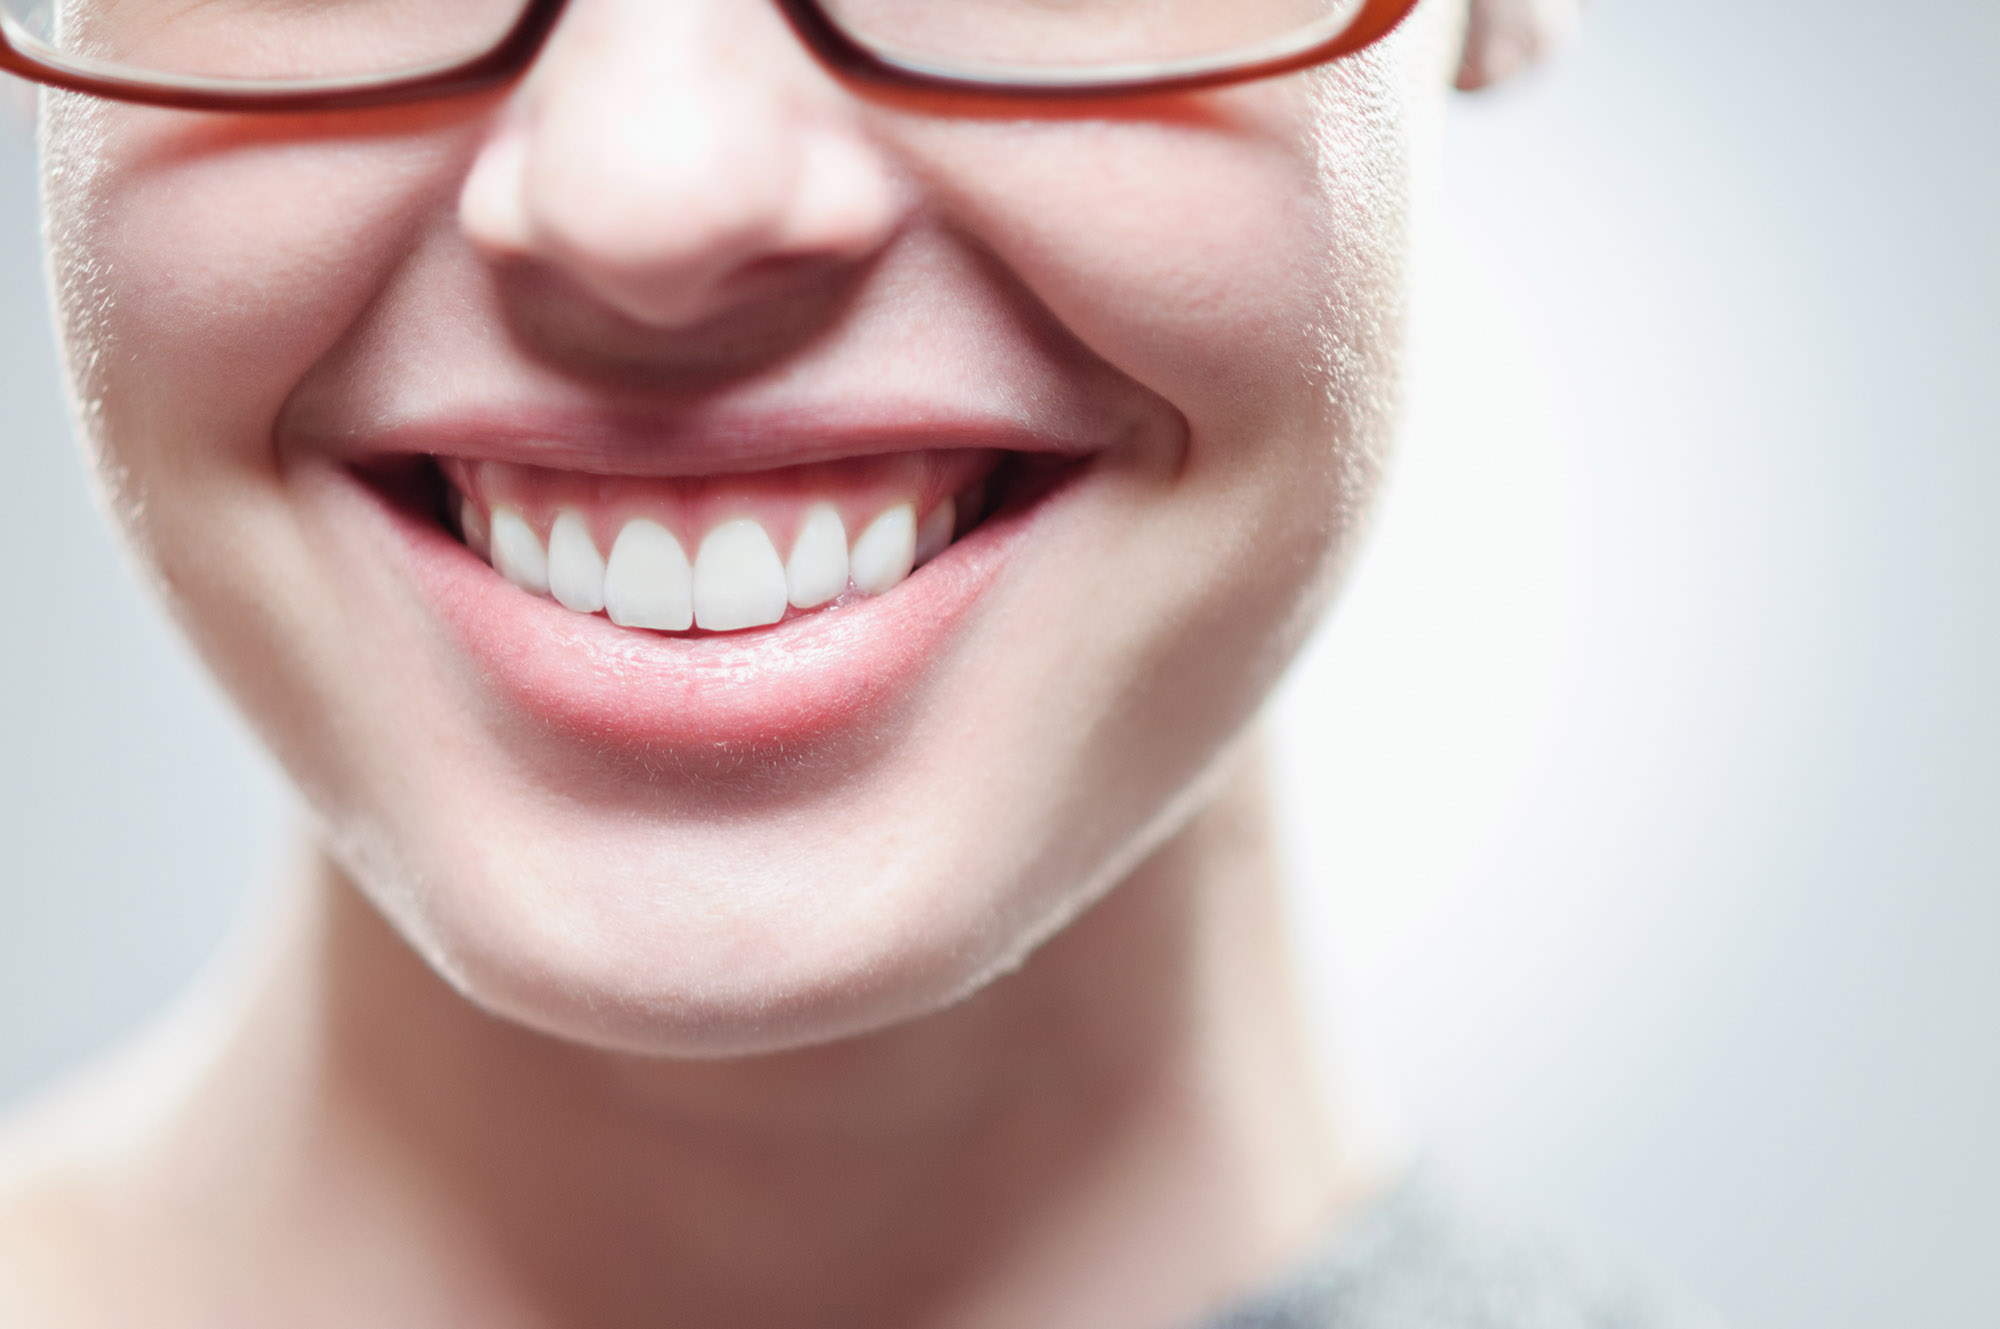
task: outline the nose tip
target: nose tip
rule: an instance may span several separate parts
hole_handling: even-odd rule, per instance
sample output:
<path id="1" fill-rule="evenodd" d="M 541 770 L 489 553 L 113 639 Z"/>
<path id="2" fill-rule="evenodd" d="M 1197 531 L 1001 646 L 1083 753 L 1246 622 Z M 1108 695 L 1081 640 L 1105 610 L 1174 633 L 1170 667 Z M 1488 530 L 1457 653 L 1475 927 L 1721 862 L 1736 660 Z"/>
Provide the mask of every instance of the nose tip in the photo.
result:
<path id="1" fill-rule="evenodd" d="M 577 0 L 516 98 L 478 151 L 460 196 L 460 223 L 475 246 L 492 257 L 547 264 L 624 317 L 655 326 L 686 326 L 711 318 L 784 274 L 862 260 L 883 245 L 898 225 L 898 191 L 886 160 L 865 134 L 852 101 L 797 43 L 769 2 L 681 0 L 664 6 L 623 0 Z"/>

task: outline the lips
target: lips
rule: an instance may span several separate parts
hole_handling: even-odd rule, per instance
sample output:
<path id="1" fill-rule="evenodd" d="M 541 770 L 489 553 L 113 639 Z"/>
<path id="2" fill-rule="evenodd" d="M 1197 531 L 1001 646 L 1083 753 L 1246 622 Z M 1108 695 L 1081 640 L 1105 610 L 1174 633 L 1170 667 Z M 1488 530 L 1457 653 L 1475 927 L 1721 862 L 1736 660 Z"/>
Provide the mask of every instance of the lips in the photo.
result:
<path id="1" fill-rule="evenodd" d="M 360 461 L 333 469 L 335 501 L 354 508 L 338 519 L 380 527 L 418 593 L 464 666 L 462 677 L 533 732 L 560 731 L 595 744 L 691 751 L 784 752 L 877 731 L 919 694 L 1037 519 L 1089 467 L 1072 449 L 1040 448 L 1037 455 L 980 448 L 889 449 L 796 466 L 665 476 L 529 466 L 463 456 L 363 453 Z"/>

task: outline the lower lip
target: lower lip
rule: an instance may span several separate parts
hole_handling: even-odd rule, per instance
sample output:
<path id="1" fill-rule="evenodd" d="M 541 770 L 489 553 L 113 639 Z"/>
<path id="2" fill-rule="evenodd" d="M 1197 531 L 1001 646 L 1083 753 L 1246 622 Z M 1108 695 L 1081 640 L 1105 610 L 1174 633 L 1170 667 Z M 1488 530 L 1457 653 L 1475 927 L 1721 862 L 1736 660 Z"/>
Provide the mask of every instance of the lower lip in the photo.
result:
<path id="1" fill-rule="evenodd" d="M 1036 512 L 1054 496 L 991 517 L 886 595 L 855 600 L 766 628 L 733 635 L 675 637 L 621 628 L 601 617 L 579 614 L 509 584 L 434 521 L 405 509 L 350 473 L 347 484 L 361 491 L 404 551 L 417 587 L 472 663 L 482 684 L 526 719 L 601 744 L 689 750 L 788 750 L 878 727 L 919 688 L 1021 542 Z"/>

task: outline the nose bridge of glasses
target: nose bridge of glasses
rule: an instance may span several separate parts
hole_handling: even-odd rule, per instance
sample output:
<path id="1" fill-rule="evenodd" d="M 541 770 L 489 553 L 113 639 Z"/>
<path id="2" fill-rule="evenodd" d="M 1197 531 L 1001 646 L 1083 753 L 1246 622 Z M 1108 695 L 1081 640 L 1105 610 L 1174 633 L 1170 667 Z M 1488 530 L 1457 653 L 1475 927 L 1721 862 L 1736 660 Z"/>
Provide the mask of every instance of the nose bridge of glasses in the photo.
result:
<path id="1" fill-rule="evenodd" d="M 809 55 L 799 49 L 768 0 L 573 0 L 535 63 L 522 90 L 536 174 L 572 189 L 611 183 L 599 205 L 624 210 L 663 209 L 712 216 L 774 207 L 794 164 L 796 135 L 813 99 L 803 86 L 822 79 Z M 568 200 L 549 201 L 568 210 Z"/>
<path id="2" fill-rule="evenodd" d="M 537 69 L 556 59 L 572 64 L 584 78 L 635 78 L 658 86 L 669 81 L 686 86 L 755 83 L 772 84 L 818 68 L 810 53 L 802 48 L 791 26 L 774 0 L 567 0 L 536 60 Z"/>

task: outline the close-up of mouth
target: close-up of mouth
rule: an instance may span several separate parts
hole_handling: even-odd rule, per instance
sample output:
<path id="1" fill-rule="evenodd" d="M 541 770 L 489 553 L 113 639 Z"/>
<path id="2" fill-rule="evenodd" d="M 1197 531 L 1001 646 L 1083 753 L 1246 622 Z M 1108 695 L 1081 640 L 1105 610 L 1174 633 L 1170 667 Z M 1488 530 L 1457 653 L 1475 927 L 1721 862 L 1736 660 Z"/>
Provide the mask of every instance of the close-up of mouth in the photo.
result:
<path id="1" fill-rule="evenodd" d="M 836 611 L 856 597 L 885 596 L 979 525 L 990 511 L 990 493 L 1008 482 L 998 452 L 905 453 L 730 475 L 662 478 L 608 477 L 490 462 L 436 459 L 444 486 L 442 518 L 468 548 L 514 586 L 578 613 L 602 614 L 619 627 L 674 633 L 737 632 L 771 626 L 801 614 Z"/>
<path id="2" fill-rule="evenodd" d="M 342 467 L 377 518 L 391 522 L 421 595 L 452 631 L 481 683 L 547 727 L 605 741 L 684 747 L 790 745 L 859 724 L 910 688 L 946 647 L 1028 529 L 1086 473 L 1100 452 L 940 446 L 870 451 L 791 464 L 655 474 L 644 461 L 617 471 L 525 462 L 531 450 L 490 448 L 508 459 L 454 453 L 376 453 Z"/>

